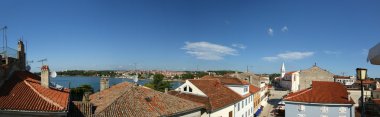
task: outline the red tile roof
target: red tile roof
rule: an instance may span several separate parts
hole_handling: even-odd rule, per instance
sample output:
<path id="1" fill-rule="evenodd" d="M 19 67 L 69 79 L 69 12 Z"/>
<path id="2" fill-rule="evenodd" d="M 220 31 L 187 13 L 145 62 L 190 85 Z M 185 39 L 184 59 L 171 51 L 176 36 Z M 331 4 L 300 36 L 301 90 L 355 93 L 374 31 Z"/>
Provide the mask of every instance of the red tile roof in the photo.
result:
<path id="1" fill-rule="evenodd" d="M 372 99 L 372 100 L 376 105 L 380 105 L 380 99 Z"/>
<path id="2" fill-rule="evenodd" d="M 6 81 L 4 83 L 0 88 L 0 110 L 18 110 L 25 111 L 48 112 L 58 112 L 67 111 L 69 100 L 69 89 L 60 90 L 52 88 L 45 88 L 40 85 L 40 77 L 29 72 L 23 72 L 19 71 L 13 73 L 12 77 Z"/>
<path id="3" fill-rule="evenodd" d="M 285 73 L 285 75 L 290 75 L 298 71 L 293 71 Z"/>
<path id="4" fill-rule="evenodd" d="M 240 78 L 229 77 L 223 76 L 225 77 L 216 77 L 207 75 L 207 76 L 202 77 L 201 79 L 214 79 L 216 78 L 220 80 L 223 84 L 230 85 L 249 85 L 249 82 L 248 82 L 244 80 L 238 79 Z"/>
<path id="5" fill-rule="evenodd" d="M 261 90 L 259 89 L 261 88 L 256 87 L 253 85 L 249 85 L 249 89 L 250 93 L 255 93 Z"/>
<path id="6" fill-rule="evenodd" d="M 376 80 L 365 79 L 367 80 L 363 80 L 363 84 L 371 84 L 376 83 Z M 360 80 L 356 80 L 355 83 L 359 83 L 360 85 L 361 81 Z"/>
<path id="7" fill-rule="evenodd" d="M 200 79 L 196 79 L 188 80 L 190 82 L 207 95 L 207 97 L 199 96 L 194 94 L 173 92 L 171 94 L 179 97 L 185 99 L 201 103 L 203 103 L 208 111 L 213 111 L 235 103 L 245 98 L 251 94 L 249 92 L 248 95 L 246 95 L 242 96 L 228 88 L 221 82 L 222 80 L 218 78 L 204 78 Z"/>
<path id="8" fill-rule="evenodd" d="M 123 82 L 97 93 L 90 95 L 90 101 L 96 108 L 95 112 L 95 116 L 99 116 L 122 117 L 129 116 L 133 117 L 137 116 L 141 117 L 164 116 L 174 116 L 181 113 L 186 112 L 203 109 L 204 105 L 203 104 L 194 102 L 176 97 L 171 95 L 156 91 L 145 87 L 139 86 L 137 87 L 132 84 L 127 82 Z"/>
<path id="9" fill-rule="evenodd" d="M 335 82 L 316 81 L 312 81 L 312 88 L 306 89 L 293 93 L 291 93 L 285 97 L 284 98 L 285 101 L 306 102 L 311 103 L 325 103 L 344 104 L 354 104 L 353 100 L 348 100 L 348 94 L 347 90 L 342 84 Z"/>
<path id="10" fill-rule="evenodd" d="M 333 77 L 333 78 L 338 79 L 351 79 L 350 76 L 342 76 L 336 75 L 334 76 Z"/>

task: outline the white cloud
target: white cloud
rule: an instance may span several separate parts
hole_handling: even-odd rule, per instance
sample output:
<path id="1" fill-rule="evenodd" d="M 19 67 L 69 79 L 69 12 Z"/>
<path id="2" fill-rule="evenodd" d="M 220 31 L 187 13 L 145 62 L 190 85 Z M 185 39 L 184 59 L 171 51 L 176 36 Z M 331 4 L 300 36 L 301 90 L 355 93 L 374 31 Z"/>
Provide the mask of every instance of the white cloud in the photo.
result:
<path id="1" fill-rule="evenodd" d="M 267 35 L 273 36 L 274 32 L 275 31 L 271 28 L 269 28 L 267 32 L 269 34 Z"/>
<path id="2" fill-rule="evenodd" d="M 215 44 L 207 42 L 185 42 L 185 46 L 180 49 L 182 49 L 186 50 L 186 54 L 187 53 L 194 56 L 198 59 L 207 60 L 220 60 L 224 58 L 224 56 L 233 55 L 238 55 L 238 54 L 237 50 L 234 49 L 226 46 Z"/>
<path id="3" fill-rule="evenodd" d="M 288 60 L 298 60 L 306 58 L 314 55 L 314 52 L 284 52 L 286 53 L 282 53 L 275 55 L 277 56 L 265 57 L 261 58 L 266 61 L 275 61 L 279 59 Z"/>
<path id="4" fill-rule="evenodd" d="M 337 55 L 342 53 L 338 51 L 334 51 L 326 50 L 323 52 L 326 54 L 333 55 Z"/>
<path id="5" fill-rule="evenodd" d="M 246 49 L 246 46 L 242 44 L 232 44 L 232 46 L 238 48 L 242 49 Z"/>
<path id="6" fill-rule="evenodd" d="M 288 27 L 286 26 L 285 26 L 280 30 L 283 32 L 287 32 L 288 31 Z"/>

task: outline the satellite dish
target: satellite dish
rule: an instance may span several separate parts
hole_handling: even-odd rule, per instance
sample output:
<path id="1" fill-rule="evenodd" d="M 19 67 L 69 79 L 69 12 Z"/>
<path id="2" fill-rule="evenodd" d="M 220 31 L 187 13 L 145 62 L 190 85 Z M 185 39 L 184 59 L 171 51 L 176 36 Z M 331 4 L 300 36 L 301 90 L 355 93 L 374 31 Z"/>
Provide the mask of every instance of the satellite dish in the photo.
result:
<path id="1" fill-rule="evenodd" d="M 57 73 L 54 71 L 53 70 L 50 74 L 50 77 L 54 78 L 57 77 Z"/>
<path id="2" fill-rule="evenodd" d="M 138 81 L 138 75 L 134 75 L 133 78 L 133 80 L 136 84 Z"/>
<path id="3" fill-rule="evenodd" d="M 30 71 L 31 70 L 31 66 L 29 65 L 27 65 L 26 68 L 27 71 Z"/>

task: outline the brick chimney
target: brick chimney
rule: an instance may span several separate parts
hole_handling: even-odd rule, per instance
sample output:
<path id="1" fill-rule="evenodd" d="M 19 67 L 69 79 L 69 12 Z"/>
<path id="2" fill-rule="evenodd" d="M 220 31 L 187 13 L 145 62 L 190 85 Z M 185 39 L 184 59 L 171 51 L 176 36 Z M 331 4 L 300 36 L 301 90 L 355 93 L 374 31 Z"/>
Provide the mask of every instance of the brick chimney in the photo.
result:
<path id="1" fill-rule="evenodd" d="M 109 88 L 109 78 L 101 78 L 100 81 L 100 91 L 104 90 L 105 89 Z"/>
<path id="2" fill-rule="evenodd" d="M 43 65 L 41 68 L 41 85 L 46 88 L 49 88 L 49 81 L 50 83 L 49 78 L 49 69 L 48 65 Z"/>

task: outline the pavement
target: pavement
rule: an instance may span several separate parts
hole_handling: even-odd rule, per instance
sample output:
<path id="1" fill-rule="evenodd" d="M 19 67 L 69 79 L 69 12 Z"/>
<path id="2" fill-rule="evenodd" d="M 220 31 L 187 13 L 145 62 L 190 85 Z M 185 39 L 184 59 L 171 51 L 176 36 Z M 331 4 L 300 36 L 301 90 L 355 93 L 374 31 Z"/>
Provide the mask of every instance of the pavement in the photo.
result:
<path id="1" fill-rule="evenodd" d="M 273 89 L 269 89 L 270 91 L 271 96 L 270 96 L 268 100 L 268 104 L 264 106 L 264 108 L 260 116 L 261 117 L 278 117 L 275 114 L 275 109 L 277 106 L 277 105 L 281 100 L 284 95 L 288 93 L 288 91 L 274 90 L 274 87 Z"/>

